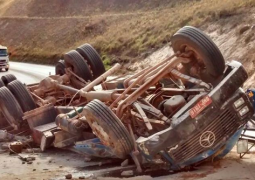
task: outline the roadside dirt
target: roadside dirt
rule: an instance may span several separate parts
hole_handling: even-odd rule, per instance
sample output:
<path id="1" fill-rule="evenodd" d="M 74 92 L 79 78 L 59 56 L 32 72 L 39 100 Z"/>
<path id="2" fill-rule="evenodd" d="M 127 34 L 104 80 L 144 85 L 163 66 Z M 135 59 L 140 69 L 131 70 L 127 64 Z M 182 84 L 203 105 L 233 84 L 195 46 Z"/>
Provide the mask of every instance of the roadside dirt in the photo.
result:
<path id="1" fill-rule="evenodd" d="M 22 163 L 22 162 L 17 155 L 10 155 L 7 153 L 1 153 L 0 156 L 1 161 L 0 168 L 0 179 L 7 180 L 63 180 L 67 174 L 71 174 L 73 180 L 81 179 L 82 178 L 87 179 L 110 180 L 119 180 L 122 176 L 108 177 L 98 177 L 99 174 L 107 175 L 110 171 L 114 170 L 119 171 L 120 167 L 117 162 L 113 165 L 106 165 L 102 164 L 108 160 L 103 160 L 87 162 L 85 160 L 81 155 L 68 151 L 55 149 L 51 149 L 43 153 L 30 154 L 26 153 L 20 154 L 24 157 L 28 156 L 36 158 L 32 164 Z M 134 177 L 127 177 L 124 179 L 133 180 L 173 180 L 200 180 L 241 179 L 253 179 L 254 175 L 250 170 L 255 166 L 253 165 L 255 157 L 254 153 L 247 154 L 244 159 L 240 159 L 234 148 L 224 159 L 220 161 L 204 163 L 191 171 L 180 172 L 172 174 L 160 173 L 152 174 L 153 177 L 146 175 Z M 228 173 L 232 171 L 232 175 Z"/>
<path id="2" fill-rule="evenodd" d="M 17 155 L 9 155 L 6 153 L 0 155 L 1 162 L 0 169 L 0 179 L 9 180 L 28 180 L 26 179 L 33 180 L 31 179 L 38 180 L 42 180 L 55 179 L 56 177 L 60 177 L 64 178 L 66 174 L 74 172 L 76 168 L 83 166 L 84 164 L 83 158 L 79 155 L 69 152 L 55 150 L 51 150 L 46 153 L 24 154 L 20 155 L 24 157 L 29 156 L 35 157 L 37 159 L 31 164 L 22 164 L 22 162 Z"/>
<path id="3" fill-rule="evenodd" d="M 247 10 L 249 11 L 240 10 L 240 12 L 236 12 L 236 15 L 229 17 L 223 18 L 209 25 L 209 24 L 203 26 L 200 28 L 204 29 L 219 47 L 224 56 L 226 61 L 236 60 L 241 62 L 244 66 L 247 71 L 250 78 L 245 84 L 245 88 L 255 87 L 254 75 L 255 59 L 255 50 L 254 52 L 255 44 L 255 20 L 254 22 L 255 16 L 255 8 Z"/>

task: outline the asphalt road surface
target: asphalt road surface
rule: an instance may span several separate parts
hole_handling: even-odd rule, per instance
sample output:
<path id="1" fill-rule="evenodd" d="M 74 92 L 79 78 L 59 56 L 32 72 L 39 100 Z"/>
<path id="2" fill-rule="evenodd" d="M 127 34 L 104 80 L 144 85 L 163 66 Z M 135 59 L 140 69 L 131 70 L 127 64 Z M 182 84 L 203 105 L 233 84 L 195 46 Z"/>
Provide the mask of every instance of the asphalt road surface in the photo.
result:
<path id="1" fill-rule="evenodd" d="M 39 65 L 27 63 L 14 62 L 10 62 L 10 67 L 8 72 L 5 72 L 5 70 L 3 70 L 0 72 L 0 76 L 2 76 L 8 74 L 14 74 L 22 83 L 29 84 L 36 83 L 43 79 L 49 75 L 54 75 L 55 73 L 55 67 L 53 66 L 43 65 Z"/>

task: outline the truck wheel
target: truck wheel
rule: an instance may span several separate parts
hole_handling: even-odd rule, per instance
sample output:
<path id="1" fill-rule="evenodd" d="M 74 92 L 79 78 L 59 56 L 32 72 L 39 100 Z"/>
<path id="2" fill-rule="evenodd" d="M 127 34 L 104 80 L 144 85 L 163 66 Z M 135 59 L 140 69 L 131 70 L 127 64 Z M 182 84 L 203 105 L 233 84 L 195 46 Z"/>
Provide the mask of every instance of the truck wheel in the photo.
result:
<path id="1" fill-rule="evenodd" d="M 24 84 L 22 84 L 19 80 L 15 80 L 13 81 L 7 85 L 7 87 L 11 92 L 14 96 L 18 102 L 24 113 L 25 112 L 30 111 L 36 108 L 36 104 L 35 104 L 34 100 Z"/>
<path id="2" fill-rule="evenodd" d="M 60 59 L 62 60 L 59 60 L 55 66 L 55 73 L 56 75 L 60 75 L 61 76 L 65 74 L 65 64 L 64 60 Z"/>
<path id="3" fill-rule="evenodd" d="M 1 89 L 0 87 L 0 109 L 3 115 L 8 122 L 13 128 L 17 130 L 21 126 L 23 119 L 22 121 L 23 114 L 22 110 L 19 104 L 16 100 L 15 98 L 10 91 L 6 87 L 2 87 Z"/>
<path id="4" fill-rule="evenodd" d="M 174 51 L 175 52 L 179 52 L 184 53 L 188 51 L 192 51 L 190 58 L 194 60 L 191 63 L 187 64 L 182 64 L 190 67 L 185 69 L 189 69 L 196 64 L 196 67 L 199 67 L 198 75 L 201 79 L 204 77 L 211 80 L 213 76 L 215 78 L 216 78 L 222 75 L 225 68 L 225 62 L 223 57 L 220 51 L 213 41 L 205 34 L 200 30 L 194 27 L 189 26 L 185 26 L 176 32 L 171 39 L 172 47 Z"/>
<path id="5" fill-rule="evenodd" d="M 134 149 L 134 145 L 132 141 L 132 139 L 129 133 L 121 121 L 105 104 L 98 100 L 94 100 L 87 104 L 84 109 L 86 120 L 88 122 L 94 133 L 101 141 L 101 142 L 112 150 L 117 157 L 123 159 Z"/>
<path id="6" fill-rule="evenodd" d="M 89 68 L 88 64 L 84 61 L 83 57 L 77 52 L 77 51 L 73 50 L 64 55 L 65 65 L 67 69 L 68 67 L 72 68 L 73 72 L 79 76 L 80 77 L 87 81 L 90 80 L 92 80 L 92 75 Z"/>
<path id="7" fill-rule="evenodd" d="M 10 68 L 5 68 L 5 71 L 8 71 L 9 69 Z"/>
<path id="8" fill-rule="evenodd" d="M 7 84 L 17 79 L 13 74 L 8 74 L 1 77 L 1 78 L 5 85 L 9 85 Z"/>
<path id="9" fill-rule="evenodd" d="M 105 72 L 105 69 L 102 61 L 99 54 L 98 53 L 90 44 L 84 44 L 76 49 L 82 56 L 88 64 L 90 67 L 93 73 L 93 79 L 95 79 L 101 75 Z"/>

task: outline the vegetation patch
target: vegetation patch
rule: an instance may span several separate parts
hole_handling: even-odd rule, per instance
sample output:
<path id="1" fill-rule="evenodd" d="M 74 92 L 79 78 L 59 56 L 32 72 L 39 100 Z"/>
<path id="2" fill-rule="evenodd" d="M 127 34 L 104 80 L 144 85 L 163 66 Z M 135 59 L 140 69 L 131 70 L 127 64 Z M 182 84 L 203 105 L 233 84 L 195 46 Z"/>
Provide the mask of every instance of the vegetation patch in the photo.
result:
<path id="1" fill-rule="evenodd" d="M 7 11 L 1 14 L 0 26 L 1 44 L 9 46 L 14 55 L 13 59 L 21 61 L 25 61 L 54 64 L 66 52 L 84 43 L 90 43 L 98 50 L 102 57 L 105 66 L 108 70 L 114 63 L 119 62 L 123 64 L 128 64 L 145 57 L 152 52 L 170 42 L 171 36 L 180 28 L 186 25 L 199 26 L 209 22 L 235 15 L 243 11 L 247 8 L 254 7 L 255 1 L 253 0 L 187 0 L 179 1 L 175 0 L 149 1 L 140 1 L 130 0 L 116 1 L 112 0 L 108 1 L 98 0 L 91 1 L 87 0 L 78 0 L 71 3 L 64 3 L 68 1 L 57 0 L 53 2 L 48 0 L 43 1 L 35 0 L 18 0 L 9 4 Z M 5 0 L 0 1 L 0 11 L 2 3 L 6 6 Z M 55 7 L 48 11 L 49 4 Z M 22 7 L 26 6 L 22 11 L 19 7 L 19 2 Z M 17 15 L 22 13 L 22 17 Z"/>

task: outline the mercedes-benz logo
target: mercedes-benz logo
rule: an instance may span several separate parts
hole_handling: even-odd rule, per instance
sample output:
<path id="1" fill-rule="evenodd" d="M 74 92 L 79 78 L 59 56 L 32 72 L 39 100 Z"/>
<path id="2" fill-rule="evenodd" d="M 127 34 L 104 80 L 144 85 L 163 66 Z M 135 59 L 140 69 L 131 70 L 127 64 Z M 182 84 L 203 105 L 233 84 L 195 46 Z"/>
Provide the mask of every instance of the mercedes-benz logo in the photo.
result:
<path id="1" fill-rule="evenodd" d="M 216 138 L 215 139 L 215 135 L 214 133 L 210 131 L 208 131 L 204 132 L 200 137 L 200 140 L 199 141 L 201 146 L 205 148 L 207 148 L 211 147 L 214 143 Z"/>

